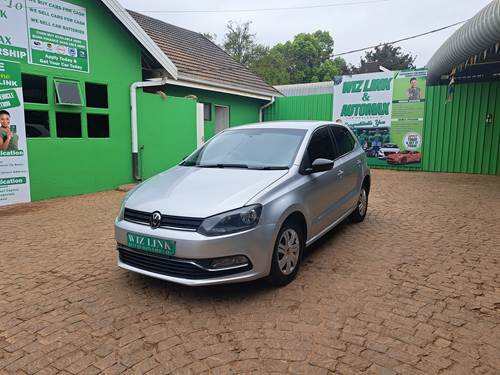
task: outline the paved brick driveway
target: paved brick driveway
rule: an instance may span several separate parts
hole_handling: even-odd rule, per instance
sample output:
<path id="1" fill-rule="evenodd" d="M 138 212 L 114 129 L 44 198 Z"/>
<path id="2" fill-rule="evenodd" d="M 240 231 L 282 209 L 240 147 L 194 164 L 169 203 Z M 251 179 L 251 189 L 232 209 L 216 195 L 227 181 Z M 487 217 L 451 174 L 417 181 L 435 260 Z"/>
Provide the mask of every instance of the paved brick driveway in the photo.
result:
<path id="1" fill-rule="evenodd" d="M 0 209 L 0 373 L 52 374 L 143 373 L 153 374 L 210 372 L 215 373 L 269 372 L 359 374 L 500 374 L 500 177 L 375 171 L 368 219 L 360 225 L 342 225 L 312 248 L 297 280 L 286 288 L 274 289 L 261 282 L 232 286 L 191 289 L 125 272 L 116 267 L 112 224 L 123 193 L 111 192 L 39 202 L 24 206 Z"/>

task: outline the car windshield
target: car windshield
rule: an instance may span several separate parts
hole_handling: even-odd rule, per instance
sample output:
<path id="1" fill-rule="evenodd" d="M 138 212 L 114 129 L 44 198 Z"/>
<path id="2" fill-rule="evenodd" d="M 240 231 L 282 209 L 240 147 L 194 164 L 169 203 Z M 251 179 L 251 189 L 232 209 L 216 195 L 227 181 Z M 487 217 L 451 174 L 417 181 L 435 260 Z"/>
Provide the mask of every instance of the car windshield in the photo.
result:
<path id="1" fill-rule="evenodd" d="M 261 169 L 287 169 L 292 165 L 307 130 L 299 129 L 247 128 L 245 129 L 233 129 L 224 132 L 215 137 L 181 163 L 182 166 L 193 166 L 211 168 L 238 168 Z"/>

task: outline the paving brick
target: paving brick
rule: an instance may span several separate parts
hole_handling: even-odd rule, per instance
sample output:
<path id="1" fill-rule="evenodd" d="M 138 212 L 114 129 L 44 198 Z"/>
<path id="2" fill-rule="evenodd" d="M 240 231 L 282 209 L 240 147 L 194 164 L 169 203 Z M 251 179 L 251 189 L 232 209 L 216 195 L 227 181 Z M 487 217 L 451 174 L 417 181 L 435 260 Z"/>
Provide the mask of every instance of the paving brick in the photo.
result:
<path id="1" fill-rule="evenodd" d="M 316 373 L 349 374 L 447 374 L 495 375 L 500 373 L 500 280 L 498 271 L 500 234 L 500 177 L 402 172 L 374 170 L 369 211 L 365 221 L 358 225 L 344 223 L 308 249 L 298 278 L 291 285 L 276 289 L 260 282 L 220 287 L 189 288 L 133 274 L 117 268 L 112 224 L 124 193 L 114 191 L 0 208 L 0 228 L 7 233 L 0 246 L 1 278 L 0 293 L 0 373 L 52 375 L 141 373 L 156 374 Z"/>

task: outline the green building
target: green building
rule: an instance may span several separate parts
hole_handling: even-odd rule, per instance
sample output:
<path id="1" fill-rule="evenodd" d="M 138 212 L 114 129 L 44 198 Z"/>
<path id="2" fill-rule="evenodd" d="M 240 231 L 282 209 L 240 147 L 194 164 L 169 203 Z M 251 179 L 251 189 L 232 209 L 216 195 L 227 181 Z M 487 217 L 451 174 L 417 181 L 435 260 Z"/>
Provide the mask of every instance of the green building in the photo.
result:
<path id="1" fill-rule="evenodd" d="M 259 121 L 261 108 L 280 94 L 260 78 L 232 59 L 222 50 L 202 35 L 125 9 L 115 0 L 92 1 L 88 0 L 48 0 L 42 5 L 35 0 L 27 0 L 25 10 L 21 6 L 7 10 L 8 19 L 0 22 L 3 35 L 6 30 L 13 35 L 0 39 L 0 60 L 19 61 L 21 66 L 32 200 L 113 189 L 120 185 L 147 178 L 174 165 L 210 137 L 227 127 Z M 65 11 L 72 13 L 69 21 L 60 15 Z M 82 38 L 75 38 L 72 32 L 80 32 Z M 51 28 L 58 27 L 61 33 L 54 33 Z"/>

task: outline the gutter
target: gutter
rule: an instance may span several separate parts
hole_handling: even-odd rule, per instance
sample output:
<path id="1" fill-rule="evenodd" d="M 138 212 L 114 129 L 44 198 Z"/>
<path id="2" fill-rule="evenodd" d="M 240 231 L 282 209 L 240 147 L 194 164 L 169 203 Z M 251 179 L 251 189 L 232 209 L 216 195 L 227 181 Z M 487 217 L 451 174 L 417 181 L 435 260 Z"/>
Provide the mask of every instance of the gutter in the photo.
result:
<path id="1" fill-rule="evenodd" d="M 273 96 L 269 102 L 259 108 L 259 122 L 263 122 L 263 110 L 267 108 L 272 105 L 275 101 L 275 97 Z"/>
<path id="2" fill-rule="evenodd" d="M 140 81 L 132 83 L 130 87 L 131 118 L 131 128 L 132 150 L 133 172 L 133 177 L 135 181 L 140 181 L 141 177 L 139 173 L 138 143 L 137 116 L 137 89 L 140 88 L 147 87 L 162 86 L 167 83 L 167 78 L 163 78 L 161 79 L 157 79 L 146 81 Z"/>

